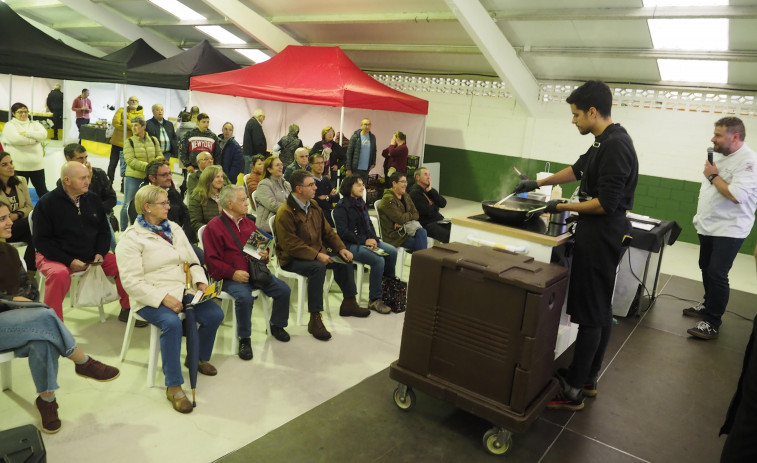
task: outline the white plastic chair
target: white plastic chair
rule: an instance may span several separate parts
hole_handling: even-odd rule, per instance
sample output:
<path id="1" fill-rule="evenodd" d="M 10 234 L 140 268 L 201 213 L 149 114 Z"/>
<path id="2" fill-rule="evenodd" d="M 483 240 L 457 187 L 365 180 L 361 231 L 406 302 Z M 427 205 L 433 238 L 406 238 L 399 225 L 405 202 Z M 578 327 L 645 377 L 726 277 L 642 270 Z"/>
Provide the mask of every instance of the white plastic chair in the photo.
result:
<path id="1" fill-rule="evenodd" d="M 404 268 L 404 263 L 406 252 L 406 248 L 399 246 L 397 249 L 397 263 L 396 272 L 397 278 L 402 279 Z M 375 211 L 378 224 L 379 235 L 382 240 L 384 240 L 381 225 L 381 215 L 379 211 L 379 206 L 382 200 L 378 199 L 374 204 Z"/>
<path id="2" fill-rule="evenodd" d="M 69 290 L 69 307 L 73 308 L 73 296 L 76 292 L 78 287 L 79 279 L 84 275 L 85 271 L 78 271 L 70 274 L 71 282 Z M 46 278 L 42 272 L 38 270 L 37 274 L 38 280 L 38 289 L 40 296 L 38 297 L 43 301 Z M 106 317 L 104 309 L 104 306 L 101 302 L 98 306 L 99 315 L 101 323 L 105 323 Z M 33 225 L 32 218 L 34 210 L 29 213 L 28 219 L 30 230 L 33 230 Z"/>
<path id="3" fill-rule="evenodd" d="M 256 213 L 257 209 L 257 205 L 256 198 L 257 190 L 255 190 L 250 196 L 250 200 L 251 200 L 250 204 L 250 208 L 252 208 Z"/>
<path id="4" fill-rule="evenodd" d="M 356 275 L 357 301 L 360 301 L 362 298 L 362 294 L 364 271 L 366 264 L 353 260 L 353 263 L 357 266 L 356 271 Z M 335 229 L 338 235 L 338 230 L 336 230 L 336 221 L 334 215 L 334 208 L 331 211 L 332 220 L 335 225 Z"/>
<path id="5" fill-rule="evenodd" d="M 275 227 L 274 229 L 275 216 L 269 217 L 269 225 L 273 238 L 273 242 L 270 247 L 271 251 L 270 253 L 271 257 L 270 261 L 274 268 L 276 275 L 281 278 L 288 278 L 297 282 L 297 306 L 296 310 L 297 318 L 297 325 L 302 325 L 302 317 L 305 309 L 307 298 L 307 277 L 299 274 L 282 269 L 278 261 L 277 255 L 275 253 L 276 242 Z M 332 279 L 328 273 L 332 271 L 327 269 L 327 274 L 325 279 L 323 292 L 324 302 L 324 306 L 328 312 L 330 310 L 328 296 Z"/>
<path id="6" fill-rule="evenodd" d="M 3 391 L 12 389 L 12 368 L 11 362 L 15 357 L 13 351 L 4 351 L 0 353 L 0 382 L 1 390 Z"/>

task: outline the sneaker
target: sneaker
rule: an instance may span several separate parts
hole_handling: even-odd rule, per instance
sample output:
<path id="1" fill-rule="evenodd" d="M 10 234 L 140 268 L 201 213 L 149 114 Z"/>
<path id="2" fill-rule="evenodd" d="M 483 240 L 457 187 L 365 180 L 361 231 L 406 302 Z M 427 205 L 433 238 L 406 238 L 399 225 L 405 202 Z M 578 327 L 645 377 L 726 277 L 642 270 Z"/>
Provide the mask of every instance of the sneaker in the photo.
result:
<path id="1" fill-rule="evenodd" d="M 596 397 L 598 393 L 597 387 L 598 385 L 598 377 L 593 377 L 586 380 L 583 384 L 582 391 L 585 397 Z M 567 376 L 568 370 L 564 368 L 559 368 L 556 373 L 556 376 L 561 379 L 561 384 Z"/>
<path id="2" fill-rule="evenodd" d="M 120 374 L 119 370 L 114 367 L 106 365 L 98 361 L 91 357 L 89 357 L 88 361 L 81 365 L 77 364 L 75 366 L 75 371 L 77 375 L 87 378 L 102 382 L 107 382 L 116 379 Z"/>
<path id="3" fill-rule="evenodd" d="M 556 396 L 548 403 L 547 408 L 558 410 L 563 410 L 578 411 L 584 409 L 584 397 L 583 393 L 580 389 L 576 397 L 571 397 L 564 387 L 564 381 L 561 381 L 561 386 Z"/>
<path id="4" fill-rule="evenodd" d="M 239 358 L 247 361 L 253 359 L 253 352 L 251 348 L 251 342 L 250 338 L 242 338 L 239 343 L 239 347 L 238 354 Z"/>
<path id="5" fill-rule="evenodd" d="M 310 312 L 310 319 L 308 325 L 308 332 L 313 335 L 316 339 L 324 341 L 330 340 L 331 336 L 330 332 L 327 330 L 323 324 L 320 312 Z"/>
<path id="6" fill-rule="evenodd" d="M 371 310 L 375 310 L 377 312 L 381 314 L 387 314 L 391 312 L 391 308 L 384 303 L 382 299 L 377 299 L 369 304 L 368 308 Z"/>
<path id="7" fill-rule="evenodd" d="M 355 297 L 353 296 L 348 298 L 344 298 L 340 306 L 340 316 L 346 317 L 349 316 L 362 317 L 360 318 L 366 317 L 370 315 L 370 310 L 364 307 L 360 307 Z"/>
<path id="8" fill-rule="evenodd" d="M 694 306 L 686 308 L 682 310 L 682 314 L 685 316 L 701 319 L 704 319 L 704 314 L 706 310 L 705 308 L 704 301 Z"/>
<path id="9" fill-rule="evenodd" d="M 126 323 L 128 320 L 130 309 L 128 309 L 122 308 L 120 312 L 118 317 L 119 321 Z M 135 327 L 140 328 L 145 327 L 149 324 L 145 321 L 141 320 L 135 320 Z"/>
<path id="10" fill-rule="evenodd" d="M 282 342 L 286 342 L 290 341 L 290 336 L 283 327 L 280 327 L 273 325 L 270 326 L 271 335 L 277 340 Z"/>
<path id="11" fill-rule="evenodd" d="M 707 340 L 715 338 L 718 336 L 718 330 L 713 327 L 709 322 L 705 321 L 700 321 L 696 326 L 686 331 L 690 335 L 698 338 Z"/>
<path id="12" fill-rule="evenodd" d="M 57 433 L 61 427 L 61 422 L 58 417 L 57 411 L 58 407 L 57 401 L 47 402 L 38 396 L 35 402 L 35 406 L 41 418 L 42 431 L 49 434 Z"/>

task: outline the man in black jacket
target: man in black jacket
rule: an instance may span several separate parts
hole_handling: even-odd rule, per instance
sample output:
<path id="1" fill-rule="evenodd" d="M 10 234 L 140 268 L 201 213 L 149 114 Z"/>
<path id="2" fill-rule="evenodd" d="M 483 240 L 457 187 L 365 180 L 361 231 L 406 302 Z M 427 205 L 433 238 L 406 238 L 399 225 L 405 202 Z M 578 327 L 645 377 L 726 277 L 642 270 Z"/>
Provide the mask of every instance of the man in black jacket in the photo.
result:
<path id="1" fill-rule="evenodd" d="M 85 147 L 77 143 L 72 143 L 64 146 L 64 152 L 65 160 L 78 162 L 87 166 L 90 171 L 90 182 L 88 192 L 96 195 L 101 201 L 105 210 L 106 214 L 110 217 L 117 202 L 117 196 L 105 171 L 99 168 L 93 167 L 88 161 L 88 154 Z M 62 184 L 58 179 L 58 187 Z"/>
<path id="2" fill-rule="evenodd" d="M 63 126 L 63 94 L 61 90 L 61 84 L 56 84 L 53 90 L 48 95 L 46 101 L 46 108 L 52 113 L 53 129 L 53 139 L 59 139 L 58 134 L 58 130 L 61 130 Z"/>
<path id="3" fill-rule="evenodd" d="M 256 109 L 253 115 L 246 124 L 244 132 L 243 141 L 244 174 L 250 173 L 250 167 L 252 156 L 260 154 L 268 158 L 267 147 L 267 143 L 265 135 L 262 128 L 262 124 L 265 119 L 265 112 L 261 109 Z"/>
<path id="4" fill-rule="evenodd" d="M 88 193 L 90 183 L 88 167 L 78 162 L 66 162 L 61 169 L 61 185 L 39 200 L 32 214 L 33 238 L 37 254 L 37 269 L 46 277 L 44 299 L 44 303 L 54 309 L 62 321 L 62 302 L 71 285 L 71 273 L 82 271 L 92 264 L 101 265 L 106 275 L 115 277 L 117 290 L 120 297 L 121 311 L 118 320 L 127 321 L 130 305 L 128 296 L 121 285 L 115 255 L 108 252 L 111 238 L 110 226 L 103 206 L 99 198 Z"/>
<path id="5" fill-rule="evenodd" d="M 408 192 L 419 213 L 419 220 L 421 224 L 427 231 L 428 236 L 438 241 L 445 243 L 449 243 L 451 224 L 440 214 L 439 209 L 445 207 L 447 203 L 446 199 L 436 190 L 432 187 L 431 182 L 430 174 L 427 168 L 421 167 L 415 173 L 415 184 L 410 187 Z"/>
<path id="6" fill-rule="evenodd" d="M 157 138 L 160 142 L 162 149 L 164 158 L 168 160 L 171 157 L 177 157 L 178 144 L 174 126 L 172 122 L 164 119 L 164 107 L 160 104 L 155 104 L 152 106 L 153 118 L 147 120 L 146 130 L 148 134 Z"/>

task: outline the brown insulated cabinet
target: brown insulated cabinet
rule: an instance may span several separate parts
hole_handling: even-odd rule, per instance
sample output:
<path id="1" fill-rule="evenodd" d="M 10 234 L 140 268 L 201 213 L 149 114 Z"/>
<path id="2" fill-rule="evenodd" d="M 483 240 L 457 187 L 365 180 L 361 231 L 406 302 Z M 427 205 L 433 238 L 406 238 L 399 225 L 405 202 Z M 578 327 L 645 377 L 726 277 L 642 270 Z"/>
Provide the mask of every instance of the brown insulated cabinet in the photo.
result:
<path id="1" fill-rule="evenodd" d="M 401 384 L 395 392 L 395 401 L 400 408 L 409 408 L 414 400 L 413 387 L 490 421 L 497 426 L 493 431 L 509 445 L 509 431 L 522 432 L 534 421 L 557 391 L 557 383 L 553 376 L 554 351 L 561 312 L 567 289 L 568 269 L 560 266 L 538 262 L 527 256 L 451 242 L 413 253 L 408 298 L 399 357 L 390 367 L 390 377 Z M 493 453 L 504 453 L 501 446 L 488 449 Z"/>

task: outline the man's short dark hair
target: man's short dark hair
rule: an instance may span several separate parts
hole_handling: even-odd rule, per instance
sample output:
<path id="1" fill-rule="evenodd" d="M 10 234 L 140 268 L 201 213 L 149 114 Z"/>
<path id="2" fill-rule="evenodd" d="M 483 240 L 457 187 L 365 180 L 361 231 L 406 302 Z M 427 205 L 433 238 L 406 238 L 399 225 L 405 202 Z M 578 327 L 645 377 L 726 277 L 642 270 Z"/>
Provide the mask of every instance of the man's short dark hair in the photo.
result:
<path id="1" fill-rule="evenodd" d="M 166 162 L 162 160 L 153 160 L 147 164 L 145 169 L 146 177 L 153 176 L 157 178 L 157 173 L 158 169 L 162 166 L 167 166 Z"/>
<path id="2" fill-rule="evenodd" d="M 199 114 L 200 110 L 198 106 L 192 106 L 190 110 L 190 114 Z"/>
<path id="3" fill-rule="evenodd" d="M 293 190 L 295 188 L 298 186 L 303 186 L 305 179 L 309 177 L 313 177 L 312 173 L 301 169 L 296 169 L 292 174 L 289 181 Z"/>
<path id="4" fill-rule="evenodd" d="M 83 94 L 84 92 L 88 92 L 89 90 L 87 88 L 83 88 L 81 93 Z"/>
<path id="5" fill-rule="evenodd" d="M 320 158 L 325 159 L 322 153 L 316 153 L 309 156 L 309 164 L 314 164 L 316 158 Z"/>
<path id="6" fill-rule="evenodd" d="M 745 128 L 742 120 L 736 117 L 724 117 L 715 122 L 715 127 L 720 126 L 725 127 L 727 132 L 730 134 L 737 133 L 741 141 L 744 141 L 745 137 Z"/>
<path id="7" fill-rule="evenodd" d="M 611 116 L 612 99 L 612 93 L 607 84 L 601 81 L 593 80 L 585 83 L 576 89 L 567 97 L 566 102 L 573 105 L 580 110 L 586 112 L 593 106 L 603 118 L 607 118 Z"/>
<path id="8" fill-rule="evenodd" d="M 67 160 L 71 160 L 76 154 L 81 153 L 86 151 L 85 147 L 78 143 L 70 143 L 65 146 L 63 151 L 64 155 Z"/>
<path id="9" fill-rule="evenodd" d="M 417 183 L 417 180 L 420 176 L 424 170 L 427 171 L 429 170 L 425 167 L 420 167 L 415 171 L 414 176 L 414 177 L 416 180 Z"/>
<path id="10" fill-rule="evenodd" d="M 204 113 L 201 113 L 197 115 L 197 119 L 198 121 L 206 119 L 210 119 L 209 118 L 208 114 Z"/>
<path id="11" fill-rule="evenodd" d="M 347 198 L 351 196 L 351 191 L 354 185 L 358 180 L 362 182 L 362 177 L 356 174 L 349 175 L 342 181 L 339 192 L 343 197 Z"/>
<path id="12" fill-rule="evenodd" d="M 389 176 L 390 184 L 397 183 L 399 183 L 401 178 L 405 177 L 406 179 L 406 174 L 402 172 L 394 172 Z"/>

